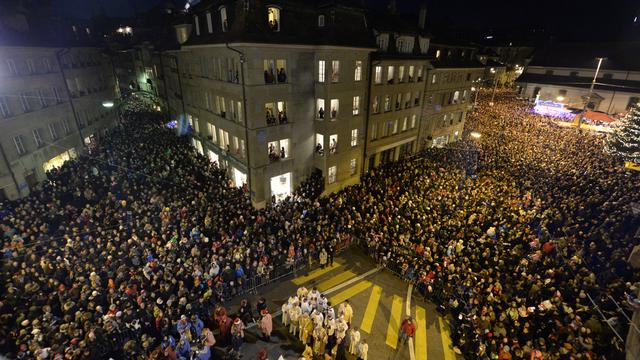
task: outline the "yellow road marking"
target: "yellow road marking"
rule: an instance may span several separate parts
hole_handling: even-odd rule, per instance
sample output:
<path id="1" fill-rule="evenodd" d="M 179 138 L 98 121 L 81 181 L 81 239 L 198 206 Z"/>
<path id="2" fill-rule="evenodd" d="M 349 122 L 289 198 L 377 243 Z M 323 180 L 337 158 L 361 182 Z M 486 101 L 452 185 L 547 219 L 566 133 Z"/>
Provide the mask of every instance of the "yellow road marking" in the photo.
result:
<path id="1" fill-rule="evenodd" d="M 323 282 L 322 282 L 316 286 L 318 290 L 322 292 L 332 288 L 333 287 L 339 284 L 356 276 L 356 274 L 350 271 L 344 271 L 337 275 Z"/>
<path id="2" fill-rule="evenodd" d="M 371 293 L 369 299 L 364 315 L 360 328 L 360 330 L 370 333 L 372 328 L 373 323 L 379 303 L 380 298 L 382 293 L 382 289 L 379 285 L 374 285 Z"/>
<path id="3" fill-rule="evenodd" d="M 300 285 L 314 279 L 319 277 L 343 265 L 338 263 L 339 262 L 334 262 L 333 265 L 323 268 L 325 269 L 319 268 L 317 269 L 312 271 L 307 275 L 298 277 L 293 279 L 292 282 L 296 285 Z"/>
<path id="4" fill-rule="evenodd" d="M 415 312 L 417 327 L 416 326 L 415 343 L 415 350 L 416 360 L 427 360 L 427 350 L 426 317 L 426 313 L 425 309 L 419 306 L 416 306 Z"/>
<path id="5" fill-rule="evenodd" d="M 332 306 L 336 306 L 343 302 L 360 293 L 372 286 L 371 281 L 364 281 L 360 282 L 333 296 L 330 299 Z"/>
<path id="6" fill-rule="evenodd" d="M 440 327 L 440 331 L 443 348 L 444 356 L 444 360 L 456 360 L 456 355 L 452 348 L 452 342 L 450 336 L 449 325 L 443 318 L 439 316 L 438 319 Z"/>
<path id="7" fill-rule="evenodd" d="M 400 321 L 402 314 L 402 308 L 403 300 L 401 296 L 394 295 L 393 298 L 390 317 L 386 337 L 386 344 L 395 349 L 397 348 L 398 336 L 399 335 Z"/>

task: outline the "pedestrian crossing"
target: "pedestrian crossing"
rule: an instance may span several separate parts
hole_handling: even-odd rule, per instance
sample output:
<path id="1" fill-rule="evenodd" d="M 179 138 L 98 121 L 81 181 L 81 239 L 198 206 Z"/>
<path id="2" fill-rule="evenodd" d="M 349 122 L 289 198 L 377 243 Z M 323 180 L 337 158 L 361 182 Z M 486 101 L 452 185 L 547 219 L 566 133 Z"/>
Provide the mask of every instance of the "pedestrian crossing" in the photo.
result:
<path id="1" fill-rule="evenodd" d="M 315 286 L 318 290 L 326 295 L 334 308 L 348 299 L 354 310 L 354 316 L 352 326 L 358 327 L 364 339 L 366 336 L 371 350 L 378 348 L 386 354 L 382 359 L 397 359 L 404 358 L 414 360 L 456 360 L 457 356 L 453 350 L 449 330 L 448 323 L 436 312 L 418 304 L 411 306 L 406 302 L 406 296 L 396 289 L 386 290 L 384 285 L 376 282 L 370 277 L 366 279 L 341 262 L 335 262 L 330 266 L 314 270 L 305 275 L 292 279 L 292 283 L 297 286 L 304 286 L 308 288 Z M 407 311 L 411 311 L 416 327 L 416 332 L 412 343 L 414 347 L 409 353 L 408 346 L 399 341 L 400 325 L 407 315 Z"/>

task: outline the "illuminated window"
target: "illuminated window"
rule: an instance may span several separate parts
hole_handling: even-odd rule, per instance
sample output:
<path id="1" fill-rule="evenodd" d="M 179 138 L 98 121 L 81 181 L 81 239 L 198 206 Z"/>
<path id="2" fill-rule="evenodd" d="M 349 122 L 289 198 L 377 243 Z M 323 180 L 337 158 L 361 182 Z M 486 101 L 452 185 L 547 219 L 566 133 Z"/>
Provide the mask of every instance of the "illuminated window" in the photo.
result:
<path id="1" fill-rule="evenodd" d="M 352 129 L 351 134 L 351 146 L 353 147 L 357 146 L 358 138 L 358 129 Z"/>
<path id="2" fill-rule="evenodd" d="M 335 183 L 336 179 L 337 170 L 337 166 L 333 166 L 328 169 L 328 183 L 330 184 Z"/>
<path id="3" fill-rule="evenodd" d="M 362 77 L 362 61 L 356 61 L 355 64 L 355 70 L 354 77 L 354 81 L 361 81 Z"/>
<path id="4" fill-rule="evenodd" d="M 357 169 L 356 170 L 357 162 L 356 158 L 354 158 L 350 160 L 350 175 L 354 175 L 356 173 Z"/>
<path id="5" fill-rule="evenodd" d="M 330 102 L 331 108 L 331 119 L 336 119 L 339 111 L 339 100 L 337 99 L 331 99 L 331 104 Z"/>
<path id="6" fill-rule="evenodd" d="M 375 140 L 377 137 L 377 124 L 373 123 L 371 127 L 371 140 Z"/>
<path id="7" fill-rule="evenodd" d="M 336 134 L 332 134 L 334 135 L 330 135 L 329 140 L 329 153 L 331 154 L 335 154 L 337 151 L 338 142 L 337 144 L 338 139 L 338 135 Z"/>
<path id="8" fill-rule="evenodd" d="M 353 115 L 357 115 L 359 114 L 360 106 L 360 96 L 354 96 L 353 99 Z"/>
<path id="9" fill-rule="evenodd" d="M 268 18 L 268 22 L 269 26 L 272 31 L 280 31 L 280 9 L 276 7 L 269 7 L 267 8 Z"/>
<path id="10" fill-rule="evenodd" d="M 404 77 L 405 67 L 403 66 L 399 66 L 398 71 L 398 78 L 399 82 L 404 82 Z"/>
<path id="11" fill-rule="evenodd" d="M 377 84 L 381 84 L 382 82 L 382 66 L 376 66 L 375 69 L 374 78 L 374 82 Z"/>
<path id="12" fill-rule="evenodd" d="M 436 56 L 435 54 L 436 59 L 439 59 L 441 54 L 441 51 L 440 50 L 436 50 Z"/>
<path id="13" fill-rule="evenodd" d="M 194 15 L 194 19 L 196 32 L 196 35 L 200 35 L 200 32 L 199 19 L 197 15 Z"/>
<path id="14" fill-rule="evenodd" d="M 452 100 L 452 104 L 457 104 L 459 101 L 460 93 L 459 91 L 455 91 L 453 94 Z"/>
<path id="15" fill-rule="evenodd" d="M 394 82 L 394 66 L 388 66 L 387 71 L 387 83 L 389 84 L 393 84 Z"/>
<path id="16" fill-rule="evenodd" d="M 380 112 L 380 96 L 375 96 L 372 105 L 372 111 L 375 115 L 376 114 Z"/>
<path id="17" fill-rule="evenodd" d="M 391 96 L 389 95 L 385 95 L 384 110 L 386 112 L 391 111 Z"/>
<path id="18" fill-rule="evenodd" d="M 437 78 L 436 74 L 433 74 L 431 79 L 431 83 L 434 84 L 436 83 L 437 79 Z"/>
<path id="19" fill-rule="evenodd" d="M 412 65 L 413 66 L 409 66 L 408 77 L 408 81 L 411 82 L 413 81 L 415 67 Z"/>
<path id="20" fill-rule="evenodd" d="M 340 64 L 339 60 L 333 60 L 332 63 L 332 71 L 331 78 L 334 83 L 339 81 L 340 71 Z"/>
<path id="21" fill-rule="evenodd" d="M 323 15 L 319 15 L 318 18 L 318 26 L 320 27 L 324 27 L 325 25 L 325 16 Z"/>
<path id="22" fill-rule="evenodd" d="M 318 63 L 318 82 L 325 82 L 325 76 L 326 66 L 326 62 L 323 60 L 319 60 Z"/>
<path id="23" fill-rule="evenodd" d="M 414 129 L 416 125 L 417 116 L 414 114 L 413 116 L 412 114 L 411 123 L 411 128 Z"/>
<path id="24" fill-rule="evenodd" d="M 228 30 L 228 19 L 227 14 L 226 7 L 223 6 L 219 8 L 219 11 L 221 23 L 221 27 L 223 32 L 227 32 Z"/>

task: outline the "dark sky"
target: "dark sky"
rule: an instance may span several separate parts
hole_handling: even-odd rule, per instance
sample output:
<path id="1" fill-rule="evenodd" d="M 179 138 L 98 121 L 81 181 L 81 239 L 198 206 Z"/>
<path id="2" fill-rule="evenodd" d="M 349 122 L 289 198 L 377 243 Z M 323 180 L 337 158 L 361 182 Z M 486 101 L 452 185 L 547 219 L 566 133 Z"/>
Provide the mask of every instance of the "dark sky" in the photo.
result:
<path id="1" fill-rule="evenodd" d="M 535 28 L 544 28 L 546 32 L 561 38 L 607 39 L 614 40 L 627 35 L 635 17 L 640 14 L 640 0 L 530 0 L 526 1 L 500 0 L 427 0 L 428 8 L 428 21 L 439 28 L 471 30 L 486 33 L 492 29 L 516 33 Z M 141 12 L 165 0 L 52 0 L 59 12 L 75 17 L 87 18 L 99 12 L 101 2 L 108 16 L 132 16 L 135 7 Z M 415 11 L 423 0 L 397 0 L 399 10 L 403 12 Z M 384 9 L 389 0 L 366 0 L 373 8 Z M 187 0 L 179 0 L 178 3 L 183 3 Z"/>

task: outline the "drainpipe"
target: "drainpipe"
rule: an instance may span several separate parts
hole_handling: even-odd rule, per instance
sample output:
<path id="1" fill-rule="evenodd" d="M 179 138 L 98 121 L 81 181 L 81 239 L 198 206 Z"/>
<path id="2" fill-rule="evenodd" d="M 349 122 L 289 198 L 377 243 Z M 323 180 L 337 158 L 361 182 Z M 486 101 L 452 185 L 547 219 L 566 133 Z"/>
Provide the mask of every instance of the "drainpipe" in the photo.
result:
<path id="1" fill-rule="evenodd" d="M 10 164 L 6 155 L 6 153 L 2 145 L 0 143 L 0 152 L 2 156 L 4 162 L 7 167 L 8 170 L 10 171 L 11 177 L 15 186 L 19 196 L 21 195 L 21 191 L 14 172 Z"/>
<path id="2" fill-rule="evenodd" d="M 374 64 L 372 60 L 372 54 L 371 51 L 368 55 L 368 64 L 369 62 L 368 71 L 367 86 L 368 86 L 365 103 L 365 109 L 364 113 L 365 117 L 365 128 L 364 135 L 365 135 L 362 160 L 361 171 L 361 177 L 364 175 L 366 166 L 368 162 L 367 155 L 367 148 L 369 140 L 369 128 L 370 102 L 372 87 L 371 77 Z M 375 66 L 376 65 L 381 62 L 376 62 Z"/>
<path id="3" fill-rule="evenodd" d="M 171 117 L 169 107 L 169 100 L 167 82 L 167 75 L 164 67 L 163 60 L 163 56 L 164 56 L 162 52 L 161 51 L 159 55 L 160 59 L 160 62 L 163 80 L 164 88 L 164 100 L 166 104 L 166 106 L 167 120 L 171 119 Z"/>
<path id="4" fill-rule="evenodd" d="M 246 56 L 243 52 L 232 47 L 226 42 L 226 47 L 230 50 L 235 52 L 239 54 L 240 60 L 240 70 L 242 90 L 244 119 L 245 139 L 246 148 L 245 148 L 247 163 L 247 185 L 250 193 L 250 197 L 253 203 L 254 194 L 251 186 L 252 182 L 251 174 L 250 151 L 249 141 L 248 116 L 247 117 L 248 112 L 246 92 L 246 86 L 245 79 L 244 66 L 246 62 Z"/>
<path id="5" fill-rule="evenodd" d="M 79 134 L 82 146 L 86 147 L 79 120 L 78 115 L 76 111 L 71 92 L 67 83 L 65 74 L 60 57 L 64 53 L 69 51 L 69 47 L 56 51 L 56 59 L 61 72 L 61 74 L 69 102 Z"/>

